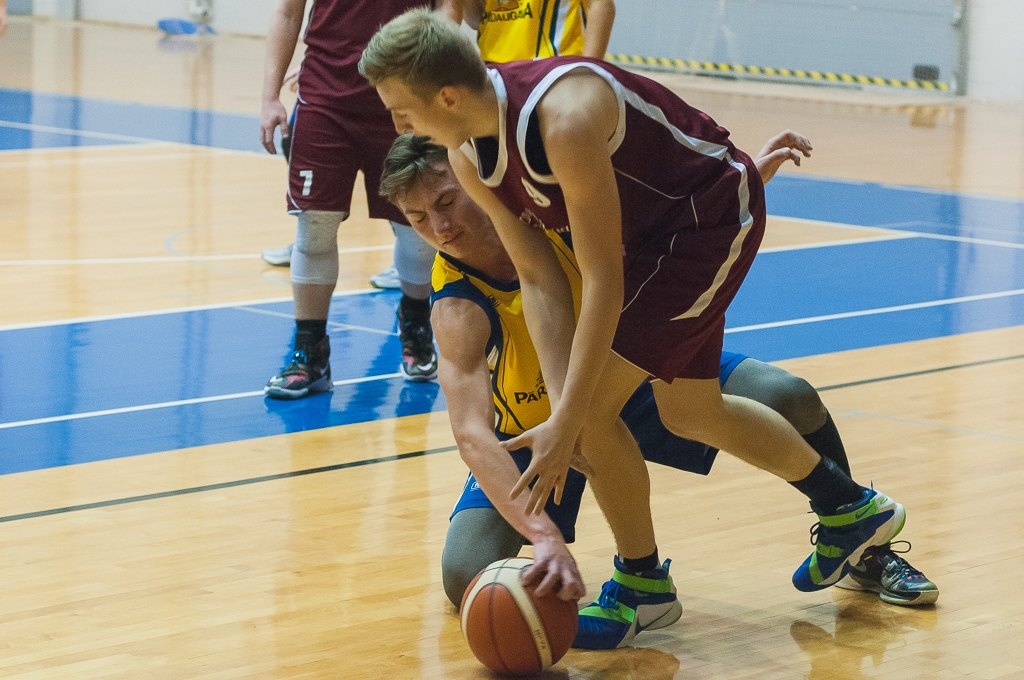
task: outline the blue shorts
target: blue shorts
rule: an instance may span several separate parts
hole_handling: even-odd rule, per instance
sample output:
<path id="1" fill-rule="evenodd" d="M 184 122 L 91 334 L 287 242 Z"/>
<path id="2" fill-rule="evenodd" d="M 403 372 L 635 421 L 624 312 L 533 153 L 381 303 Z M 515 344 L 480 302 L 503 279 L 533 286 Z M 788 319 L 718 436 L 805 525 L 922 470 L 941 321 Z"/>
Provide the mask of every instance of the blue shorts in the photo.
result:
<path id="1" fill-rule="evenodd" d="M 650 383 L 645 382 L 634 393 L 621 412 L 621 416 L 636 440 L 645 460 L 701 475 L 709 473 L 718 452 L 715 448 L 677 436 L 668 431 L 661 422 Z M 571 468 L 567 475 L 561 504 L 555 504 L 552 496 L 546 502 L 545 511 L 560 530 L 567 544 L 575 541 L 575 526 L 587 477 Z M 471 473 L 451 516 L 467 508 L 494 508 Z M 735 367 L 748 357 L 723 351 L 720 366 L 720 385 L 724 386 Z M 510 452 L 521 473 L 529 466 L 531 452 L 527 447 Z M 499 440 L 512 438 L 498 433 Z"/>

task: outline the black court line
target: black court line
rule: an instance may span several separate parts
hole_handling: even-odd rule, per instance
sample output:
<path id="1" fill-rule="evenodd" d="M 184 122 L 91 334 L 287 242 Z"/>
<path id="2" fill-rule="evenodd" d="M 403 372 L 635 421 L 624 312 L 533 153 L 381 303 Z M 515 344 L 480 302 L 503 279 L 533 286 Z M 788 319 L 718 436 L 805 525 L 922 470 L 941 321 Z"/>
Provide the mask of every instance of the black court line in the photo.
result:
<path id="1" fill-rule="evenodd" d="M 1023 359 L 1024 359 L 1024 354 L 1012 356 L 954 365 L 944 367 L 882 377 L 816 388 L 819 392 L 877 383 L 949 371 L 959 369 Z"/>
<path id="2" fill-rule="evenodd" d="M 455 451 L 457 446 L 445 447 L 338 464 L 290 472 L 144 495 L 6 516 L 0 516 L 0 523 L 73 512 L 209 491 L 332 471 Z M 1024 359 L 1024 354 L 961 364 L 938 368 L 816 388 L 819 392 L 883 382 L 979 366 Z"/>
<path id="3" fill-rule="evenodd" d="M 220 483 L 104 501 L 0 517 L 0 523 L 66 513 L 190 494 L 303 476 L 387 462 L 391 462 L 453 451 L 457 450 L 457 446 L 444 447 L 388 456 L 270 475 Z"/>

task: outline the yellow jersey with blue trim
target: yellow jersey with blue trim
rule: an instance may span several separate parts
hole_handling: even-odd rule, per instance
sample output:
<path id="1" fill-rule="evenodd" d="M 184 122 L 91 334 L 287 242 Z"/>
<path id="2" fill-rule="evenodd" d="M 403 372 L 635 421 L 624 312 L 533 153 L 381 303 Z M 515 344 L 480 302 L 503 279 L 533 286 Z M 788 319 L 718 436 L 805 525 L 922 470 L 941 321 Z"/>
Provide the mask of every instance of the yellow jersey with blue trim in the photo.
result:
<path id="1" fill-rule="evenodd" d="M 484 61 L 500 63 L 544 58 L 563 55 L 578 56 L 583 55 L 585 27 L 589 0 L 485 0 L 483 14 L 480 19 L 478 31 L 478 45 Z"/>
<path id="2" fill-rule="evenodd" d="M 519 283 L 497 280 L 439 251 L 433 265 L 431 305 L 446 297 L 457 297 L 475 302 L 486 314 L 490 324 L 490 333 L 486 349 L 491 376 L 492 392 L 497 415 L 496 432 L 510 438 L 544 422 L 550 415 L 550 404 L 537 355 L 526 326 Z M 576 315 L 580 307 L 581 279 L 567 236 L 550 232 L 549 236 L 572 286 Z"/>

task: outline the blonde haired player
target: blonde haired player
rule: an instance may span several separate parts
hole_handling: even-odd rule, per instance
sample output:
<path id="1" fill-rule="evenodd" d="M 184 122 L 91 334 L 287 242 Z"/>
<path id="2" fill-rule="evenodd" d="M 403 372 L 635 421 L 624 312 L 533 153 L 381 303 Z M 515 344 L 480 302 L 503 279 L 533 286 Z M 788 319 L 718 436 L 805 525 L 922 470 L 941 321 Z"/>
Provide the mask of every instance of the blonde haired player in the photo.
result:
<path id="1" fill-rule="evenodd" d="M 358 68 L 377 90 L 400 131 L 426 135 L 448 148 L 451 164 L 464 190 L 489 216 L 519 275 L 525 316 L 553 405 L 550 419 L 503 444 L 509 450 L 529 446 L 533 458 L 511 494 L 528 496 L 527 511 L 540 513 L 551 490 L 558 501 L 577 445 L 593 471 L 589 481 L 619 546 L 615 569 L 639 577 L 585 609 L 579 625 L 611 646 L 634 630 L 634 621 L 661 617 L 675 599 L 667 571 L 660 566 L 649 504 L 650 482 L 641 452 L 618 414 L 638 386 L 650 378 L 662 423 L 675 434 L 723 449 L 747 461 L 760 461 L 807 496 L 818 517 L 813 552 L 794 572 L 793 585 L 804 592 L 832 586 L 851 570 L 868 548 L 887 544 L 904 527 L 905 508 L 877 490 L 859 486 L 833 462 L 820 456 L 782 416 L 756 401 L 721 393 L 718 377 L 727 308 L 748 271 L 763 235 L 765 216 L 763 181 L 752 159 L 731 143 L 728 131 L 654 81 L 609 64 L 574 56 L 485 66 L 470 42 L 451 21 L 428 11 L 412 10 L 383 26 L 365 49 Z M 582 280 L 582 302 L 576 323 L 570 287 L 546 232 L 570 232 Z"/>

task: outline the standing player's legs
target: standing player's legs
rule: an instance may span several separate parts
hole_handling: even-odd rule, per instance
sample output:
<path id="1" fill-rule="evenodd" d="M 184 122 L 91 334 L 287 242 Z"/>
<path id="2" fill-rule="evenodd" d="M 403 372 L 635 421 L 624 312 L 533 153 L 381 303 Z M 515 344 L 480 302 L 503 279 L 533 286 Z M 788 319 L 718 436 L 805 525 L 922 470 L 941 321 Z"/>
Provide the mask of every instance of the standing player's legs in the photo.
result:
<path id="1" fill-rule="evenodd" d="M 351 137 L 344 113 L 328 107 L 298 103 L 295 108 L 291 132 L 288 202 L 289 212 L 298 216 L 296 238 L 291 259 L 291 276 L 295 306 L 296 329 L 293 352 L 286 367 L 268 382 L 264 392 L 271 398 L 294 399 L 331 389 L 329 340 L 326 330 L 330 302 L 338 276 L 337 232 L 340 224 L 348 215 L 354 183 L 360 164 L 360 151 Z"/>
<path id="2" fill-rule="evenodd" d="M 823 403 L 817 391 L 807 381 L 780 368 L 749 358 L 733 355 L 740 360 L 723 384 L 722 393 L 750 398 L 767 406 L 784 417 L 822 458 L 830 459 L 848 476 L 852 476 L 844 444 L 830 413 Z M 881 546 L 873 546 L 866 549 L 859 563 L 853 565 L 849 574 L 835 584 L 843 588 L 876 592 L 885 602 L 908 606 L 931 604 L 937 600 L 939 591 L 937 586 L 898 553 L 888 543 Z M 723 352 L 723 368 L 728 356 Z"/>
<path id="3" fill-rule="evenodd" d="M 682 612 L 672 580 L 668 573 L 669 560 L 661 563 L 658 555 L 650 507 L 650 482 L 646 464 L 636 441 L 618 414 L 648 374 L 610 352 L 590 406 L 590 417 L 581 437 L 582 451 L 591 469 L 588 479 L 600 507 L 613 533 L 617 548 L 612 579 L 605 584 L 599 597 L 580 612 L 578 632 L 573 647 L 590 649 L 610 649 L 629 645 L 637 634 L 645 629 L 666 627 L 678 620 Z"/>
<path id="4" fill-rule="evenodd" d="M 381 106 L 384 116 L 369 112 L 359 120 L 359 127 L 364 134 L 362 167 L 370 217 L 389 220 L 395 237 L 394 264 L 402 295 L 397 312 L 399 332 L 403 350 L 399 368 L 406 380 L 416 382 L 430 381 L 436 378 L 438 363 L 430 322 L 429 298 L 431 269 L 436 252 L 405 222 L 405 218 L 397 208 L 379 194 L 379 184 L 385 159 L 395 139 L 394 125 L 389 115 Z"/>

